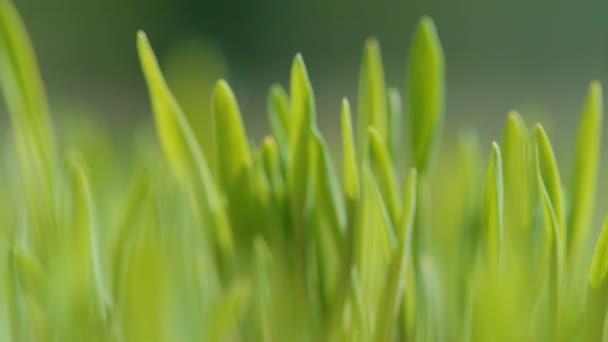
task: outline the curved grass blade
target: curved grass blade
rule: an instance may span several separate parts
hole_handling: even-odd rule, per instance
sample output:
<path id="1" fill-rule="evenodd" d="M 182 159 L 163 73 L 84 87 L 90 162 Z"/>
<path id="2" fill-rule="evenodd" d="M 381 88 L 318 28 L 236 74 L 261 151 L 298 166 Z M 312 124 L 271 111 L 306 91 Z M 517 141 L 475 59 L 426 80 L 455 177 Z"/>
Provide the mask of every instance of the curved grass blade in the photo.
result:
<path id="1" fill-rule="evenodd" d="M 250 150 L 238 105 L 234 95 L 226 80 L 219 80 L 214 89 L 212 97 L 212 107 L 215 137 L 218 159 L 219 177 L 224 190 L 231 198 L 242 193 L 243 187 L 247 185 L 242 183 L 246 180 L 245 173 L 251 165 L 251 159 Z"/>
<path id="2" fill-rule="evenodd" d="M 411 154 L 414 166 L 422 173 L 426 172 L 429 163 L 433 160 L 436 148 L 439 142 L 444 118 L 445 94 L 445 75 L 444 56 L 434 23 L 430 17 L 423 17 L 419 22 L 410 49 L 408 68 L 408 93 L 410 129 L 410 142 Z"/>
<path id="3" fill-rule="evenodd" d="M 518 112 L 513 111 L 508 114 L 507 121 L 505 127 L 502 144 L 503 148 L 503 162 L 505 191 L 504 192 L 504 221 L 505 227 L 509 227 L 509 231 L 505 232 L 513 242 L 519 243 L 524 240 L 529 236 L 531 211 L 532 206 L 529 189 L 531 185 L 530 178 L 530 155 L 529 138 L 526 126 Z"/>
<path id="4" fill-rule="evenodd" d="M 599 82 L 595 81 L 590 84 L 584 106 L 580 118 L 575 149 L 574 162 L 569 191 L 571 198 L 571 205 L 568 216 L 568 257 L 576 257 L 588 238 L 595 201 L 595 196 L 599 163 L 603 115 L 603 109 L 602 88 Z"/>
<path id="5" fill-rule="evenodd" d="M 23 162 L 33 163 L 32 167 L 36 167 L 40 169 L 41 174 L 47 181 L 51 181 L 54 170 L 55 153 L 54 140 L 46 94 L 31 43 L 21 18 L 11 1 L 4 0 L 0 2 L 0 71 L 0 82 L 17 136 L 20 153 L 28 153 L 21 156 Z"/>
<path id="6" fill-rule="evenodd" d="M 290 130 L 289 121 L 289 101 L 288 96 L 284 89 L 278 84 L 273 84 L 268 95 L 267 103 L 269 120 L 273 136 L 279 147 L 281 159 L 281 166 L 284 171 L 287 159 L 289 144 L 289 134 Z"/>
<path id="7" fill-rule="evenodd" d="M 290 197 L 290 203 L 296 222 L 303 219 L 304 211 L 308 210 L 307 203 L 311 194 L 310 184 L 308 172 L 308 161 L 309 155 L 308 150 L 309 138 L 312 128 L 315 127 L 316 119 L 314 95 L 302 57 L 299 53 L 294 60 L 291 71 L 291 83 L 290 87 L 291 95 L 291 124 L 289 129 L 290 147 L 287 171 L 287 181 Z"/>
<path id="8" fill-rule="evenodd" d="M 397 321 L 397 314 L 403 293 L 406 276 L 406 268 L 411 250 L 411 241 L 415 214 L 417 177 L 416 170 L 412 169 L 408 174 L 404 195 L 404 205 L 399 224 L 400 225 L 397 249 L 394 252 L 383 296 L 380 303 L 378 311 L 376 330 L 376 341 L 390 341 L 393 335 L 395 322 Z"/>
<path id="9" fill-rule="evenodd" d="M 485 239 L 485 250 L 491 267 L 500 273 L 503 267 L 504 255 L 503 211 L 504 191 L 502 164 L 502 160 L 498 143 L 492 142 L 492 151 L 486 177 L 486 183 L 484 195 L 484 203 L 483 207 L 484 211 L 483 219 L 483 223 Z"/>
<path id="10" fill-rule="evenodd" d="M 350 207 L 359 199 L 359 192 L 360 192 L 358 167 L 351 120 L 351 112 L 349 102 L 345 97 L 342 101 L 341 114 L 341 119 L 343 154 L 343 185 L 346 201 L 352 203 L 347 206 Z"/>
<path id="11" fill-rule="evenodd" d="M 371 172 L 368 168 L 364 166 L 363 180 L 362 178 L 363 192 L 362 216 L 360 222 L 360 234 L 357 243 L 356 263 L 360 274 L 362 287 L 366 298 L 366 304 L 370 309 L 367 315 L 372 323 L 375 319 L 379 302 L 386 278 L 386 270 L 390 262 L 395 239 L 392 235 L 394 230 L 377 185 Z"/>
<path id="12" fill-rule="evenodd" d="M 210 171 L 201 149 L 184 115 L 167 86 L 149 42 L 145 34 L 140 31 L 137 37 L 137 43 L 140 60 L 149 91 L 157 130 L 165 156 L 178 179 L 184 184 L 193 185 L 190 189 L 195 192 L 194 197 L 203 201 L 202 205 L 204 214 L 211 216 L 213 230 L 220 261 L 224 265 L 219 269 L 226 269 L 232 262 L 234 251 L 234 243 L 232 233 L 223 207 L 220 202 L 220 198 L 211 177 Z"/>
<path id="13" fill-rule="evenodd" d="M 342 241 L 346 224 L 346 216 L 343 199 L 340 193 L 331 157 L 326 143 L 321 134 L 317 129 L 312 132 L 312 142 L 317 152 L 317 178 L 316 191 L 318 191 L 318 200 L 315 202 L 322 207 L 325 215 L 328 215 L 330 224 L 332 228 L 332 232 L 337 243 Z"/>
<path id="14" fill-rule="evenodd" d="M 112 307 L 112 303 L 110 294 L 102 266 L 100 251 L 99 235 L 91 191 L 88 178 L 83 165 L 83 161 L 77 156 L 72 156 L 69 161 L 71 175 L 71 179 L 74 191 L 74 195 L 73 200 L 76 206 L 74 209 L 74 214 L 76 218 L 76 224 L 78 228 L 86 231 L 84 234 L 88 241 L 77 242 L 87 244 L 88 255 L 96 297 L 98 314 L 104 323 L 108 324 L 108 316 Z"/>
<path id="15" fill-rule="evenodd" d="M 382 137 L 378 131 L 372 127 L 368 127 L 369 153 L 368 161 L 388 212 L 393 225 L 397 225 L 398 221 L 399 209 L 400 204 L 399 197 L 397 193 L 397 182 L 390 156 Z"/>
<path id="16" fill-rule="evenodd" d="M 401 171 L 400 167 L 402 159 L 399 150 L 402 145 L 402 103 L 401 96 L 398 89 L 393 88 L 388 88 L 388 117 L 387 142 L 389 153 L 398 173 L 402 172 Z"/>
<path id="17" fill-rule="evenodd" d="M 388 98 L 386 88 L 382 59 L 379 42 L 375 38 L 371 38 L 366 41 L 364 48 L 359 80 L 358 101 L 358 137 L 362 137 L 359 143 L 359 150 L 361 154 L 365 151 L 367 131 L 369 127 L 374 127 L 380 134 L 383 139 L 383 144 L 387 145 L 388 131 L 389 127 L 388 122 L 388 107 L 387 102 Z"/>
<path id="18" fill-rule="evenodd" d="M 560 303 L 562 290 L 562 283 L 564 271 L 564 264 L 565 250 L 564 241 L 561 235 L 559 223 L 548 188 L 542 175 L 542 165 L 540 147 L 537 146 L 536 157 L 536 164 L 537 184 L 541 203 L 544 229 L 544 239 L 541 253 L 538 278 L 536 287 L 532 293 L 537 295 L 540 291 L 544 280 L 548 272 L 549 280 L 549 297 L 548 302 L 550 306 L 549 310 L 550 316 L 550 335 L 557 332 L 559 328 L 558 322 L 561 307 Z"/>
<path id="19" fill-rule="evenodd" d="M 555 214 L 558 226 L 558 234 L 560 242 L 566 240 L 564 223 L 565 219 L 562 187 L 559 172 L 551 144 L 544 130 L 540 124 L 537 124 L 534 130 L 537 152 L 539 172 L 547 192 L 550 202 Z"/>

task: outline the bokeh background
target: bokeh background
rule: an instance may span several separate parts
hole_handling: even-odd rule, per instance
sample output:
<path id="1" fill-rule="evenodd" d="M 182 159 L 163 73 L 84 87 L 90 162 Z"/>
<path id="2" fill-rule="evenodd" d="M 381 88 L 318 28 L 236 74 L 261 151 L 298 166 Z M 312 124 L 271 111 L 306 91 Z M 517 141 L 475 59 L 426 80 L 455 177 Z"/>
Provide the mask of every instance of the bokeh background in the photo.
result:
<path id="1" fill-rule="evenodd" d="M 258 140 L 267 131 L 265 111 L 266 92 L 271 82 L 279 82 L 286 86 L 292 57 L 299 51 L 303 53 L 316 94 L 319 119 L 323 132 L 336 132 L 340 97 L 347 96 L 356 102 L 357 79 L 363 41 L 370 36 L 378 37 L 382 45 L 387 82 L 403 90 L 408 47 L 417 19 L 430 14 L 436 21 L 447 59 L 447 136 L 454 136 L 458 129 L 472 127 L 480 130 L 482 142 L 498 139 L 506 113 L 513 108 L 519 109 L 529 124 L 541 119 L 551 133 L 562 164 L 569 163 L 575 125 L 588 82 L 593 79 L 608 81 L 608 1 L 526 0 L 495 1 L 477 0 L 449 1 L 427 0 L 408 1 L 318 0 L 178 0 L 15 0 L 31 33 L 56 116 L 79 107 L 86 110 L 115 131 L 129 132 L 133 127 L 150 116 L 148 100 L 135 49 L 135 34 L 138 29 L 146 30 L 172 88 L 187 112 L 208 110 L 211 86 L 218 77 L 226 77 L 234 88 L 251 135 Z"/>

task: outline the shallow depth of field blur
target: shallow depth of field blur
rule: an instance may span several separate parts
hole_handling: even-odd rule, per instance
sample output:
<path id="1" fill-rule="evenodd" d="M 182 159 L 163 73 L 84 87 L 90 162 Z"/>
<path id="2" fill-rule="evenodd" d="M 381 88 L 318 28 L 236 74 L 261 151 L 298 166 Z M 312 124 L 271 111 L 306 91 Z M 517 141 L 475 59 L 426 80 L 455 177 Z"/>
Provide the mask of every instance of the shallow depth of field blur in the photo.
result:
<path id="1" fill-rule="evenodd" d="M 295 0 L 176 1 L 166 0 L 60 0 L 54 1 L 18 0 L 16 4 L 25 20 L 33 42 L 55 116 L 70 113 L 94 117 L 102 121 L 112 133 L 123 136 L 150 122 L 149 100 L 138 61 L 134 39 L 135 30 L 142 29 L 149 35 L 170 86 L 187 114 L 194 116 L 210 107 L 211 88 L 218 77 L 226 78 L 235 92 L 250 136 L 258 141 L 268 132 L 265 106 L 268 87 L 275 81 L 287 86 L 291 61 L 296 52 L 303 53 L 315 92 L 320 127 L 323 133 L 337 132 L 339 125 L 339 105 L 341 97 L 356 98 L 362 47 L 366 37 L 375 36 L 381 42 L 387 84 L 403 90 L 409 39 L 421 15 L 430 15 L 436 21 L 446 58 L 447 94 L 446 128 L 443 143 L 453 143 L 460 129 L 476 128 L 483 144 L 499 138 L 507 111 L 518 109 L 529 125 L 541 120 L 552 138 L 561 168 L 570 165 L 577 117 L 588 83 L 595 79 L 605 82 L 608 78 L 608 3 L 603 1 L 559 2 L 544 0 L 533 2 L 519 0 L 496 3 L 470 0 L 456 1 L 407 1 Z M 608 208 L 608 197 L 600 189 L 598 210 Z M 600 188 L 606 190 L 608 178 L 599 176 Z M 608 162 L 608 148 L 602 148 L 602 163 Z M 333 150 L 339 148 L 330 134 L 328 139 Z M 600 226 L 601 214 L 594 226 Z"/>
<path id="2" fill-rule="evenodd" d="M 548 132 L 565 185 L 569 184 L 577 123 L 588 86 L 593 79 L 608 85 L 608 2 L 525 1 L 519 0 L 497 3 L 486 1 L 435 1 L 283 0 L 231 1 L 58 0 L 54 1 L 12 0 L 20 11 L 31 38 L 46 88 L 59 145 L 77 148 L 90 169 L 73 167 L 74 207 L 49 208 L 60 218 L 81 219 L 78 195 L 91 196 L 79 177 L 89 171 L 93 184 L 93 202 L 97 201 L 100 226 L 118 220 L 116 197 L 123 201 L 122 184 L 132 186 L 137 197 L 137 156 L 149 164 L 162 160 L 154 135 L 154 119 L 136 45 L 136 31 L 145 31 L 169 85 L 204 149 L 207 139 L 218 138 L 209 121 L 212 89 L 220 77 L 226 79 L 237 97 L 251 146 L 259 146 L 270 131 L 266 108 L 269 86 L 277 81 L 289 90 L 291 62 L 298 51 L 303 55 L 316 99 L 318 127 L 325 137 L 338 170 L 342 170 L 340 99 L 348 96 L 357 114 L 357 96 L 363 45 L 368 37 L 376 37 L 381 45 L 387 86 L 394 87 L 404 94 L 409 47 L 418 21 L 424 14 L 433 17 L 446 56 L 446 99 L 445 126 L 431 188 L 436 199 L 429 207 L 433 232 L 431 252 L 450 262 L 461 212 L 468 203 L 457 195 L 482 189 L 492 141 L 500 141 L 508 111 L 517 109 L 529 127 L 539 121 Z M 181 206 L 188 194 L 174 184 L 166 164 L 152 170 L 150 188 L 159 193 L 161 208 L 146 208 L 159 216 L 139 218 L 141 225 L 191 226 L 194 215 Z M 581 253 L 588 267 L 602 220 L 608 209 L 608 138 L 602 142 L 597 194 L 591 237 Z M 479 165 L 465 165 L 465 170 L 456 171 L 460 132 L 478 132 L 481 160 Z M 172 308 L 176 324 L 171 336 L 180 336 L 199 323 L 190 313 L 198 309 L 176 293 Z M 186 229 L 167 243 L 171 258 L 186 259 L 189 252 L 173 247 L 195 241 Z M 12 139 L 7 109 L 2 102 L 0 109 L 0 142 Z M 468 171 L 467 167 L 481 171 L 478 184 L 457 184 L 455 173 Z M 399 182 L 403 184 L 409 148 L 404 145 L 395 158 Z M 449 292 L 445 317 L 462 312 L 458 296 Z M 156 287 L 152 285 L 125 289 L 129 295 L 145 290 L 140 299 L 164 290 Z M 238 281 L 225 301 L 236 306 L 243 292 Z M 585 289 L 588 271 L 581 266 L 570 273 Z M 527 316 L 507 311 L 505 322 L 526 324 Z M 567 313 L 564 331 L 575 330 L 579 322 Z M 527 292 L 518 288 L 501 296 L 500 301 L 510 302 L 518 291 Z M 465 334 L 446 322 L 446 336 Z M 14 160 L 14 144 L 6 144 L 6 160 Z M 160 258 L 160 251 L 143 249 L 142 260 L 148 256 Z M 579 308 L 577 298 L 566 298 L 564 306 Z M 239 256 L 247 255 L 259 245 L 248 244 Z M 458 278 L 445 262 L 441 271 Z M 403 140 L 408 140 L 407 120 L 404 115 Z M 5 165 L 8 174 L 18 173 L 16 166 Z M 479 308 L 491 312 L 489 301 L 483 301 Z M 200 288 L 184 288 L 205 298 Z M 147 322 L 128 322 L 144 330 Z M 248 270 L 249 260 L 245 257 L 239 267 Z M 528 279 L 522 275 L 504 288 Z M 286 285 L 277 298 L 289 296 Z M 67 150 L 70 163 L 81 165 Z M 197 259 L 201 270 L 211 266 Z M 244 324 L 257 324 L 257 316 Z M 253 241 L 248 235 L 235 240 Z M 485 291 L 499 291 L 490 284 Z M 263 150 L 252 163 L 260 162 Z M 154 319 L 164 321 L 160 311 Z M 219 257 L 218 265 L 229 264 Z M 498 322 L 494 327 L 509 330 Z M 584 294 L 576 288 L 571 293 Z"/>

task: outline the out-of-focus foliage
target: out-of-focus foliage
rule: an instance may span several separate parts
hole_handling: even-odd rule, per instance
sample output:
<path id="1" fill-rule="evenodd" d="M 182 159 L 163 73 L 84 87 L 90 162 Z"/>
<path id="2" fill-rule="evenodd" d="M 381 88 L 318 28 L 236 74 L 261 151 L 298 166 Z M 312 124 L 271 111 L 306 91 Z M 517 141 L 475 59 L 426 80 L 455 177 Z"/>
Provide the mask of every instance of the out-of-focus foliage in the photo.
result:
<path id="1" fill-rule="evenodd" d="M 62 138 L 57 141 L 31 45 L 17 11 L 8 0 L 0 0 L 0 85 L 9 110 L 13 137 L 3 152 L 0 181 L 0 341 L 168 341 L 197 340 L 289 341 L 293 340 L 378 341 L 511 341 L 515 340 L 594 341 L 603 338 L 607 303 L 608 233 L 604 226 L 592 260 L 582 250 L 590 239 L 601 137 L 602 99 L 600 83 L 592 82 L 581 116 L 569 187 L 564 186 L 549 136 L 539 124 L 530 130 L 518 113 L 509 113 L 502 141 L 482 149 L 474 133 L 463 133 L 456 148 L 440 149 L 445 102 L 445 62 L 433 20 L 422 18 L 412 41 L 407 69 L 407 102 L 402 105 L 400 92 L 386 84 L 379 42 L 371 38 L 365 45 L 360 75 L 357 124 L 354 128 L 349 100 L 341 100 L 342 157 L 333 157 L 316 121 L 315 97 L 302 55 L 294 57 L 288 91 L 274 84 L 267 99 L 271 134 L 258 143 L 248 138 L 236 97 L 226 81 L 218 80 L 200 119 L 185 113 L 166 82 L 145 33 L 137 34 L 137 48 L 150 96 L 156 133 L 144 130 L 137 134 L 132 147 L 112 140 L 88 122 L 74 119 L 58 125 Z M 211 124 L 209 136 L 196 124 Z M 405 164 L 405 139 L 412 159 Z M 485 172 L 480 150 L 489 155 Z M 401 130 L 404 121 L 410 122 L 410 131 Z"/>

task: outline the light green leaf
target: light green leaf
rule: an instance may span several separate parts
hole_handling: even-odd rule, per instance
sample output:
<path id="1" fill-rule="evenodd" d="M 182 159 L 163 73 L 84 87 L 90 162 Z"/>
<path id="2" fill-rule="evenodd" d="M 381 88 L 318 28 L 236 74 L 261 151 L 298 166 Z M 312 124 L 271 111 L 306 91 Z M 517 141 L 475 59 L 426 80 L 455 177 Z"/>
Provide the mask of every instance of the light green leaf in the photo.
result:
<path id="1" fill-rule="evenodd" d="M 364 166 L 362 182 L 363 188 L 363 200 L 361 217 L 358 230 L 360 234 L 357 239 L 357 244 L 356 262 L 361 278 L 362 287 L 367 301 L 366 306 L 371 308 L 367 314 L 370 320 L 374 322 L 377 312 L 378 304 L 384 287 L 387 271 L 395 241 L 393 234 L 394 229 L 377 185 L 369 168 Z"/>
<path id="2" fill-rule="evenodd" d="M 542 175 L 541 156 L 540 148 L 536 149 L 536 178 L 541 205 L 544 231 L 544 237 L 542 244 L 540 258 L 539 271 L 535 290 L 539 291 L 546 275 L 548 271 L 551 278 L 550 282 L 551 288 L 550 301 L 555 302 L 559 301 L 559 295 L 564 268 L 565 244 L 562 236 L 560 230 L 559 222 L 555 211 L 549 190 Z"/>
<path id="3" fill-rule="evenodd" d="M 71 156 L 69 163 L 73 188 L 74 213 L 76 220 L 76 228 L 84 232 L 76 235 L 86 237 L 87 241 L 77 241 L 87 246 L 89 263 L 96 296 L 98 315 L 107 324 L 109 311 L 112 307 L 112 302 L 106 277 L 103 270 L 100 249 L 99 235 L 91 191 L 87 174 L 84 167 L 84 163 L 79 156 Z"/>
<path id="4" fill-rule="evenodd" d="M 359 176 L 352 128 L 351 117 L 351 112 L 349 102 L 345 97 L 342 101 L 341 116 L 342 135 L 343 159 L 343 184 L 345 196 L 348 203 L 355 203 L 359 198 Z"/>
<path id="5" fill-rule="evenodd" d="M 530 177 L 530 155 L 529 138 L 526 126 L 519 113 L 513 111 L 509 113 L 503 134 L 503 154 L 504 182 L 505 186 L 504 197 L 504 225 L 510 230 L 505 233 L 510 237 L 519 242 L 529 236 L 531 211 L 531 201 L 529 187 L 531 186 Z"/>
<path id="6" fill-rule="evenodd" d="M 323 208 L 323 213 L 329 217 L 329 222 L 332 228 L 332 232 L 337 242 L 341 241 L 343 237 L 346 224 L 346 216 L 343 199 L 336 177 L 334 168 L 327 144 L 318 130 L 312 131 L 312 142 L 317 152 L 317 178 L 316 191 L 318 191 L 316 203 Z"/>
<path id="7" fill-rule="evenodd" d="M 270 136 L 268 136 L 263 139 L 262 145 L 264 169 L 269 181 L 270 189 L 272 193 L 275 206 L 278 208 L 284 204 L 285 192 L 285 186 L 283 176 L 281 172 L 281 162 L 279 152 L 279 148 L 274 138 Z"/>
<path id="8" fill-rule="evenodd" d="M 368 127 L 369 153 L 368 161 L 373 174 L 387 209 L 393 226 L 398 223 L 400 201 L 397 192 L 398 186 L 395 173 L 391 162 L 390 157 L 382 138 L 377 130 L 372 127 Z"/>
<path id="9" fill-rule="evenodd" d="M 178 179 L 188 187 L 196 199 L 202 199 L 202 210 L 204 214 L 211 216 L 213 233 L 216 241 L 217 254 L 224 267 L 221 269 L 226 269 L 231 262 L 234 252 L 234 243 L 230 226 L 224 209 L 219 202 L 220 198 L 211 177 L 210 170 L 200 147 L 181 109 L 168 88 L 145 33 L 139 31 L 137 38 L 137 43 L 140 60 L 150 95 L 158 134 L 165 156 Z"/>
<path id="10" fill-rule="evenodd" d="M 402 296 L 406 279 L 406 268 L 411 250 L 411 245 L 412 233 L 414 226 L 414 222 L 416 203 L 416 198 L 417 174 L 415 168 L 409 172 L 404 193 L 404 205 L 399 224 L 399 235 L 397 248 L 393 254 L 390 268 L 383 295 L 379 306 L 376 326 L 375 341 L 390 341 L 392 337 L 397 316 L 400 300 Z"/>
<path id="11" fill-rule="evenodd" d="M 359 80 L 358 107 L 358 137 L 362 137 L 359 143 L 359 150 L 362 154 L 365 149 L 366 143 L 365 139 L 368 127 L 373 127 L 377 129 L 383 139 L 382 143 L 387 145 L 388 129 L 388 107 L 387 102 L 388 98 L 386 88 L 382 59 L 379 42 L 375 38 L 371 38 L 366 41 L 363 53 L 363 59 L 361 65 Z"/>
<path id="12" fill-rule="evenodd" d="M 388 148 L 392 161 L 399 173 L 401 169 L 399 167 L 402 160 L 401 157 L 400 151 L 402 144 L 402 103 L 401 96 L 398 89 L 393 88 L 389 88 L 388 93 L 388 123 L 387 140 Z"/>
<path id="13" fill-rule="evenodd" d="M 254 240 L 254 259 L 255 281 L 256 286 L 255 291 L 255 295 L 253 298 L 256 312 L 255 319 L 257 323 L 260 336 L 260 340 L 268 340 L 272 339 L 273 331 L 273 297 L 271 285 L 272 278 L 271 269 L 273 260 L 271 252 L 264 239 L 258 236 Z"/>
<path id="14" fill-rule="evenodd" d="M 587 240 L 593 215 L 599 163 L 603 115 L 603 109 L 602 88 L 599 82 L 595 81 L 590 84 L 585 102 L 580 118 L 575 149 L 574 162 L 569 191 L 571 198 L 568 219 L 568 256 L 576 256 Z"/>
<path id="15" fill-rule="evenodd" d="M 251 161 L 250 150 L 238 105 L 233 93 L 228 84 L 225 80 L 219 80 L 214 89 L 212 97 L 212 108 L 214 125 L 215 145 L 217 149 L 218 163 L 219 170 L 218 175 L 224 190 L 232 200 L 232 196 L 242 194 L 244 185 L 245 173 L 251 165 Z"/>
<path id="16" fill-rule="evenodd" d="M 315 125 L 316 119 L 314 95 L 302 57 L 299 53 L 294 60 L 291 71 L 291 82 L 290 86 L 291 96 L 291 109 L 289 134 L 290 140 L 289 158 L 287 168 L 287 182 L 290 198 L 290 205 L 292 209 L 292 216 L 298 225 L 304 218 L 305 212 L 311 209 L 307 206 L 312 195 L 310 187 L 310 181 L 308 173 L 308 160 L 309 156 L 308 149 L 310 132 Z"/>
<path id="17" fill-rule="evenodd" d="M 486 182 L 484 194 L 484 203 L 483 208 L 484 212 L 483 219 L 483 226 L 485 238 L 485 249 L 489 263 L 498 270 L 502 270 L 504 257 L 503 206 L 504 197 L 503 180 L 502 161 L 499 147 L 497 143 L 493 141 L 492 146 L 492 151 L 486 175 Z"/>
<path id="18" fill-rule="evenodd" d="M 278 84 L 273 84 L 270 89 L 267 100 L 268 116 L 273 136 L 277 143 L 281 154 L 281 164 L 282 170 L 284 170 L 288 152 L 289 144 L 289 137 L 288 135 L 290 131 L 289 120 L 289 101 L 288 96 L 284 89 Z"/>
<path id="19" fill-rule="evenodd" d="M 536 147 L 538 155 L 538 165 L 542 182 L 543 182 L 556 217 L 558 230 L 557 235 L 560 241 L 564 242 L 566 241 L 564 221 L 564 207 L 562 187 L 558 168 L 550 142 L 544 130 L 540 124 L 535 125 L 535 135 Z"/>
<path id="20" fill-rule="evenodd" d="M 37 168 L 46 181 L 51 182 L 54 171 L 55 153 L 54 140 L 46 94 L 44 88 L 32 46 L 26 30 L 19 14 L 11 1 L 1 0 L 0 8 L 0 83 L 17 137 L 17 144 L 27 173 L 27 167 Z"/>
<path id="21" fill-rule="evenodd" d="M 414 166 L 422 173 L 428 168 L 428 164 L 433 160 L 436 147 L 439 142 L 444 118 L 445 92 L 444 58 L 443 53 L 434 23 L 430 17 L 423 17 L 419 22 L 410 49 L 408 69 L 408 94 L 410 125 L 410 145 Z"/>

